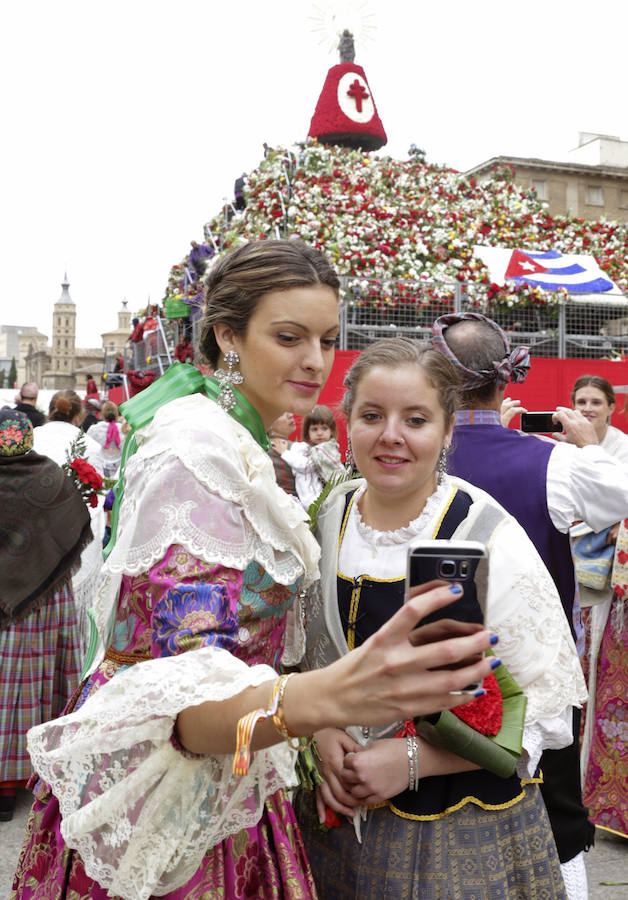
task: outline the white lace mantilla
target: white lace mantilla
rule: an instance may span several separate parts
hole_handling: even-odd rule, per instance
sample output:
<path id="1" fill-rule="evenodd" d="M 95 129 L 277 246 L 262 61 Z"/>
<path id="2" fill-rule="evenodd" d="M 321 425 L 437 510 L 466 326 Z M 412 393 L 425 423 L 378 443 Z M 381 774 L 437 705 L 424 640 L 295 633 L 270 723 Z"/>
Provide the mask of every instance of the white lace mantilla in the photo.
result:
<path id="1" fill-rule="evenodd" d="M 209 700 L 222 701 L 246 688 L 277 677 L 268 665 L 248 666 L 223 649 L 208 647 L 173 657 L 147 661 L 121 672 L 89 698 L 78 711 L 29 731 L 28 748 L 35 771 L 49 784 L 60 805 L 63 839 L 81 855 L 87 874 L 109 892 L 126 900 L 147 900 L 151 895 L 162 896 L 186 883 L 198 869 L 205 854 L 221 840 L 259 822 L 265 799 L 282 787 L 294 785 L 294 753 L 285 742 L 253 754 L 248 776 L 232 776 L 232 756 L 192 757 L 177 750 L 170 740 L 177 714 L 183 709 Z"/>
<path id="2" fill-rule="evenodd" d="M 135 575 L 148 571 L 165 553 L 169 546 L 178 543 L 210 565 L 218 564 L 243 570 L 255 559 L 276 582 L 287 585 L 300 580 L 306 585 L 318 576 L 319 547 L 310 532 L 307 516 L 299 504 L 277 486 L 273 466 L 269 457 L 246 430 L 204 395 L 198 394 L 174 400 L 157 411 L 151 423 L 136 433 L 138 449 L 125 465 L 123 501 L 120 512 L 116 544 L 103 568 L 104 582 L 93 611 L 99 635 L 109 635 L 122 574 Z"/>

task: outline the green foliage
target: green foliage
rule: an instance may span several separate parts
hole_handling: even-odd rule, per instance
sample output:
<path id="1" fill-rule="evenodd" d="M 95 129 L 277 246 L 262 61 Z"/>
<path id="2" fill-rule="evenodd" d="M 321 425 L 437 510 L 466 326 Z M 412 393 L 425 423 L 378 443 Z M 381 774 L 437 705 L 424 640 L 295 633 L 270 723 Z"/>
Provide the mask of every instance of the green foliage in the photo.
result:
<path id="1" fill-rule="evenodd" d="M 358 472 L 351 476 L 348 473 L 344 475 L 340 474 L 329 479 L 316 499 L 310 505 L 307 511 L 310 522 L 310 528 L 312 532 L 315 530 L 318 516 L 321 507 L 324 502 L 333 489 L 338 485 L 351 478 L 360 477 Z"/>
<path id="2" fill-rule="evenodd" d="M 8 376 L 8 384 L 7 386 L 11 388 L 16 386 L 17 378 L 17 369 L 15 357 L 13 357 L 11 363 Z"/>

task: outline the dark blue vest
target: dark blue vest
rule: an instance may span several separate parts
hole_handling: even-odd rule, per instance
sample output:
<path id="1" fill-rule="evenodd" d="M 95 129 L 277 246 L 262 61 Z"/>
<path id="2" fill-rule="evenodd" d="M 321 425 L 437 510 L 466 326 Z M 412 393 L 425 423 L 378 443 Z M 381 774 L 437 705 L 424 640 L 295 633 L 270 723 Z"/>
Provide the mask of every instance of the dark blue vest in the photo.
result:
<path id="1" fill-rule="evenodd" d="M 575 593 L 574 569 L 568 535 L 558 531 L 552 523 L 547 506 L 546 476 L 548 463 L 554 444 L 495 424 L 456 425 L 447 465 L 450 474 L 458 476 L 483 489 L 497 500 L 520 524 L 533 542 L 555 583 L 574 638 L 573 609 Z"/>

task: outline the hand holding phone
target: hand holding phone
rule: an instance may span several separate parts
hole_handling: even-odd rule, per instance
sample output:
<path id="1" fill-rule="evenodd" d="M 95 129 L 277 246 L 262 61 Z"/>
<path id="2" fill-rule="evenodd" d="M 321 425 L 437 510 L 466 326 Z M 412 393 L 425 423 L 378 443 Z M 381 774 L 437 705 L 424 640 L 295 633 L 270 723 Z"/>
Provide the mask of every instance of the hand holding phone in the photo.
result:
<path id="1" fill-rule="evenodd" d="M 540 411 L 538 412 L 526 412 L 521 414 L 521 431 L 528 433 L 561 433 L 563 430 L 563 425 L 558 421 L 554 421 L 554 411 Z"/>
<path id="2" fill-rule="evenodd" d="M 423 585 L 426 589 L 439 583 L 448 582 L 459 584 L 463 591 L 452 603 L 430 614 L 418 623 L 415 639 L 410 641 L 416 645 L 442 639 L 447 636 L 453 637 L 471 633 L 475 630 L 483 628 L 487 589 L 488 567 L 488 555 L 484 545 L 474 541 L 433 540 L 420 542 L 409 548 L 406 584 L 407 591 L 418 585 Z M 480 686 L 480 682 L 465 686 L 464 692 L 475 692 Z M 462 665 L 468 665 L 472 660 L 465 660 Z"/>

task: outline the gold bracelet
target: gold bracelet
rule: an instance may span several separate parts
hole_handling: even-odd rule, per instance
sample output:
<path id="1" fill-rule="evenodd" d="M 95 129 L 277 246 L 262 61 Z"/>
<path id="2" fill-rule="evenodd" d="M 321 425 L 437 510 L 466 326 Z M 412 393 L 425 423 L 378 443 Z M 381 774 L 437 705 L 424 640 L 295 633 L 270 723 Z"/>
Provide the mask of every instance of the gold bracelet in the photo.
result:
<path id="1" fill-rule="evenodd" d="M 277 708 L 273 718 L 273 723 L 279 732 L 293 749 L 299 751 L 303 751 L 309 748 L 312 744 L 314 739 L 313 735 L 305 736 L 298 735 L 290 730 L 287 726 L 285 720 L 283 707 L 285 691 L 288 680 L 296 673 L 291 673 L 281 676 L 276 684 L 274 691 L 277 697 Z"/>
<path id="2" fill-rule="evenodd" d="M 298 735 L 290 730 L 287 726 L 285 721 L 283 705 L 285 692 L 288 681 L 295 673 L 281 675 L 275 684 L 271 701 L 271 706 L 274 706 L 273 701 L 276 698 L 276 709 L 272 716 L 273 723 L 278 731 L 293 749 L 299 749 L 300 744 Z"/>
<path id="3" fill-rule="evenodd" d="M 283 710 L 283 701 L 287 682 L 294 673 L 290 673 L 278 677 L 274 682 L 270 697 L 268 708 L 253 710 L 241 718 L 237 724 L 236 746 L 232 769 L 234 775 L 244 775 L 248 773 L 250 761 L 251 745 L 254 730 L 258 722 L 270 718 L 277 729 L 282 736 L 294 750 L 306 750 L 311 744 L 314 737 L 310 736 L 302 743 L 303 738 L 290 731 L 286 726 Z"/>

